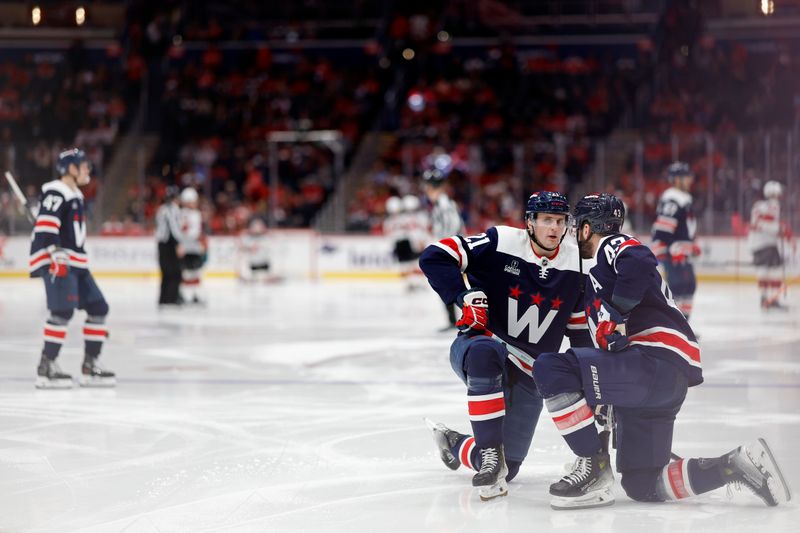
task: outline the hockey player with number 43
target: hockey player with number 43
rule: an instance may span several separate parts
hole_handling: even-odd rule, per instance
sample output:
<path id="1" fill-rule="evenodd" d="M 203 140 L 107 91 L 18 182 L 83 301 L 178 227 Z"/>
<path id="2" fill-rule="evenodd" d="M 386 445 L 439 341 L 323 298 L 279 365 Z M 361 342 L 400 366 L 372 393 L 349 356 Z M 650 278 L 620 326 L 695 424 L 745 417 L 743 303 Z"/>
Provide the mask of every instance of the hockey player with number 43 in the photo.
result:
<path id="1" fill-rule="evenodd" d="M 66 337 L 68 324 L 76 309 L 86 310 L 87 316 L 83 329 L 85 354 L 79 380 L 80 386 L 114 386 L 115 374 L 99 366 L 97 360 L 108 334 L 105 322 L 109 307 L 89 270 L 89 260 L 84 248 L 86 237 L 86 225 L 83 195 L 78 187 L 88 185 L 90 178 L 90 166 L 84 152 L 76 148 L 59 153 L 55 168 L 61 178 L 43 184 L 38 215 L 35 222 L 30 250 L 29 269 L 31 277 L 41 277 L 44 283 L 49 314 L 44 327 L 44 345 L 37 373 L 36 388 L 72 388 L 72 377 L 60 369 L 56 361 Z"/>
<path id="2" fill-rule="evenodd" d="M 433 431 L 443 462 L 454 471 L 462 464 L 477 471 L 472 481 L 483 500 L 506 495 L 508 481 L 514 478 L 527 454 L 542 407 L 542 399 L 533 383 L 531 371 L 538 353 L 559 349 L 566 333 L 575 347 L 591 345 L 582 309 L 581 291 L 583 280 L 576 246 L 573 241 L 562 242 L 568 229 L 569 205 L 564 194 L 541 191 L 530 196 L 525 213 L 526 229 L 499 226 L 488 229 L 486 233 L 470 237 L 452 236 L 431 245 L 421 255 L 420 267 L 445 304 L 458 303 L 464 315 L 456 324 L 460 331 L 450 349 L 450 365 L 467 387 L 467 404 L 474 437 L 426 420 Z"/>
<path id="3" fill-rule="evenodd" d="M 534 366 L 533 378 L 559 431 L 577 457 L 571 472 L 550 486 L 552 508 L 565 509 L 611 505 L 613 480 L 608 449 L 595 428 L 593 412 L 598 405 L 612 406 L 615 425 L 616 465 L 625 493 L 635 501 L 658 502 L 695 496 L 729 484 L 749 489 L 771 507 L 791 498 L 790 491 L 766 442 L 761 438 L 719 457 L 670 460 L 675 418 L 682 407 L 688 388 L 703 383 L 699 346 L 690 325 L 672 298 L 669 288 L 656 270 L 656 257 L 640 241 L 619 232 L 625 216 L 622 202 L 611 194 L 587 195 L 576 204 L 573 214 L 581 257 L 595 263 L 588 271 L 585 294 L 585 315 L 596 348 L 573 348 L 563 353 L 541 353 Z"/>

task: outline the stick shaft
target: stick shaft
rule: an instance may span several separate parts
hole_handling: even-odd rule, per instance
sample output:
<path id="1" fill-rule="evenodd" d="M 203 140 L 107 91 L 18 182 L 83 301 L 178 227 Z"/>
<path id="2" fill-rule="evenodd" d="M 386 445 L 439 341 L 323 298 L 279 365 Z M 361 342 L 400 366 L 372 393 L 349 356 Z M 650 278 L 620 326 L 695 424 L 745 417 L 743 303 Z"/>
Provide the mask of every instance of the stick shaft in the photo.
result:
<path id="1" fill-rule="evenodd" d="M 18 201 L 23 207 L 26 215 L 28 219 L 31 223 L 35 223 L 35 218 L 32 212 L 28 203 L 27 199 L 18 185 L 13 175 L 8 171 L 5 172 L 5 177 L 9 184 L 14 194 Z"/>

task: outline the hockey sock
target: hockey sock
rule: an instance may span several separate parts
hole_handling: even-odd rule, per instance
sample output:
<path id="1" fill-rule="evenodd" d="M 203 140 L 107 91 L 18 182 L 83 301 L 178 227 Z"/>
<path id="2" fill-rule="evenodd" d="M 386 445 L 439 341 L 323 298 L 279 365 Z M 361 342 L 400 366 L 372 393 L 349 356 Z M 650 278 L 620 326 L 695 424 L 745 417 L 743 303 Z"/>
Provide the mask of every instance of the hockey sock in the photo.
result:
<path id="1" fill-rule="evenodd" d="M 693 296 L 675 296 L 674 300 L 676 304 L 687 320 L 689 319 L 693 310 Z"/>
<path id="2" fill-rule="evenodd" d="M 711 491 L 725 485 L 723 477 L 721 457 L 711 459 L 703 458 L 693 459 L 682 459 L 671 463 L 664 467 L 659 480 L 659 491 L 668 499 L 677 500 Z"/>
<path id="3" fill-rule="evenodd" d="M 468 410 L 474 437 L 478 448 L 496 447 L 503 443 L 503 426 L 505 415 L 504 383 L 503 372 L 506 355 L 499 344 L 491 341 L 479 341 L 471 344 L 466 354 L 464 368 L 466 375 Z"/>
<path id="4" fill-rule="evenodd" d="M 603 447 L 601 440 L 594 424 L 594 416 L 592 410 L 588 405 L 584 396 L 576 391 L 558 394 L 549 398 L 545 399 L 546 406 L 560 433 L 574 453 L 581 457 L 591 457 L 601 451 Z"/>
<path id="5" fill-rule="evenodd" d="M 104 324 L 105 320 L 105 316 L 95 316 L 89 315 L 83 328 L 83 332 L 85 343 L 85 357 L 95 359 L 100 355 L 103 344 L 108 335 L 107 327 Z"/>
<path id="6" fill-rule="evenodd" d="M 69 318 L 53 314 L 47 320 L 44 329 L 44 346 L 42 352 L 49 360 L 54 360 L 58 357 L 61 347 L 65 340 Z"/>

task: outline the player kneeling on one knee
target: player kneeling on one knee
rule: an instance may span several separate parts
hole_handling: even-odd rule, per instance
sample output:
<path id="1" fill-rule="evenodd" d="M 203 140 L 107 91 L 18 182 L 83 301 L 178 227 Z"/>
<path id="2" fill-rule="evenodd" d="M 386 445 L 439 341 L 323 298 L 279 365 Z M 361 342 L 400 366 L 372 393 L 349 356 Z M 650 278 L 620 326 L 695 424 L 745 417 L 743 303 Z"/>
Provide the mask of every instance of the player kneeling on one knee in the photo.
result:
<path id="1" fill-rule="evenodd" d="M 469 237 L 453 236 L 430 245 L 421 256 L 420 267 L 445 304 L 457 303 L 464 314 L 457 324 L 459 332 L 450 349 L 450 365 L 467 388 L 467 402 L 473 437 L 429 421 L 442 461 L 452 470 L 464 465 L 477 471 L 472 480 L 483 500 L 506 495 L 508 482 L 516 475 L 529 450 L 543 403 L 531 375 L 534 359 L 541 353 L 558 350 L 566 334 L 572 346 L 591 346 L 580 295 L 583 284 L 577 246 L 572 240 L 563 243 L 568 227 L 569 206 L 563 193 L 539 192 L 530 195 L 524 221 L 527 229 L 498 226 L 490 228 L 485 233 Z"/>
<path id="2" fill-rule="evenodd" d="M 651 251 L 633 238 L 619 232 L 625 212 L 620 201 L 609 194 L 585 196 L 575 207 L 574 215 L 581 258 L 596 260 L 589 272 L 585 290 L 585 313 L 597 348 L 573 348 L 564 353 L 546 353 L 538 358 L 532 374 L 559 431 L 577 457 L 572 471 L 550 487 L 553 508 L 566 509 L 613 504 L 610 458 L 595 427 L 595 408 L 600 405 L 613 406 L 615 424 L 616 467 L 622 476 L 621 484 L 628 495 L 638 501 L 657 502 L 697 495 L 729 484 L 746 487 L 771 507 L 792 497 L 777 463 L 766 442 L 762 438 L 716 458 L 681 459 L 670 463 L 674 421 L 682 406 L 688 388 L 703 382 L 699 349 L 695 335 L 656 270 L 656 261 Z"/>

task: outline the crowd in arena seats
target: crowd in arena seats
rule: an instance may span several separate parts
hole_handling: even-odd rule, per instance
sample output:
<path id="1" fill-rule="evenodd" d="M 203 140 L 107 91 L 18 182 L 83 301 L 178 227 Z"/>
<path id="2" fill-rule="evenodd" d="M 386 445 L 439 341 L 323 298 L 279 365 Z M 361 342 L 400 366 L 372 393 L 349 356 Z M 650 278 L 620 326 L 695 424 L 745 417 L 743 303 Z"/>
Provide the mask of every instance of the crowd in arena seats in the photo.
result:
<path id="1" fill-rule="evenodd" d="M 239 232 L 252 217 L 266 218 L 271 195 L 268 135 L 274 131 L 337 130 L 341 132 L 346 157 L 356 145 L 381 96 L 381 85 L 376 73 L 361 68 L 339 69 L 329 60 L 298 51 L 273 51 L 265 46 L 253 52 L 237 52 L 226 58 L 220 49 L 211 45 L 199 56 L 177 58 L 171 63 L 160 105 L 160 144 L 145 191 L 130 191 L 134 202 L 143 202 L 144 221 L 149 222 L 164 193 L 159 189 L 163 182 L 194 187 L 203 192 L 210 203 L 209 226 L 214 233 Z M 330 147 L 320 143 L 278 144 L 277 154 L 278 186 L 276 222 L 282 227 L 307 227 L 336 185 L 335 157 Z M 131 205 L 132 211 L 143 207 Z"/>
<path id="2" fill-rule="evenodd" d="M 124 98 L 125 81 L 119 49 L 113 47 L 101 52 L 86 50 L 80 41 L 76 41 L 65 51 L 21 51 L 18 57 L 6 59 L 0 65 L 0 156 L 5 168 L 16 170 L 32 196 L 36 196 L 39 185 L 53 178 L 53 166 L 56 155 L 64 148 L 79 145 L 84 149 L 95 167 L 101 169 L 107 159 L 120 129 L 128 118 L 128 105 Z M 89 207 L 97 192 L 97 182 L 84 191 Z"/>
<path id="3" fill-rule="evenodd" d="M 595 58 L 561 54 L 556 50 L 534 51 L 517 50 L 507 45 L 490 49 L 467 58 L 448 55 L 435 59 L 436 68 L 423 68 L 419 81 L 408 90 L 399 113 L 396 144 L 388 158 L 395 161 L 394 168 L 407 176 L 406 183 L 396 177 L 387 181 L 385 161 L 372 175 L 351 205 L 349 227 L 364 226 L 364 218 L 370 218 L 369 227 L 378 227 L 382 214 L 382 199 L 405 192 L 396 188 L 414 190 L 416 177 L 424 170 L 432 153 L 443 151 L 454 159 L 450 186 L 456 200 L 466 208 L 464 214 L 468 227 L 478 228 L 495 223 L 520 223 L 522 206 L 530 190 L 568 188 L 581 181 L 592 162 L 591 139 L 609 134 L 624 109 L 625 96 L 631 91 L 626 62 L 616 60 L 606 64 Z M 367 215 L 363 196 L 373 197 L 374 211 Z M 475 199 L 469 196 L 479 189 Z"/>

